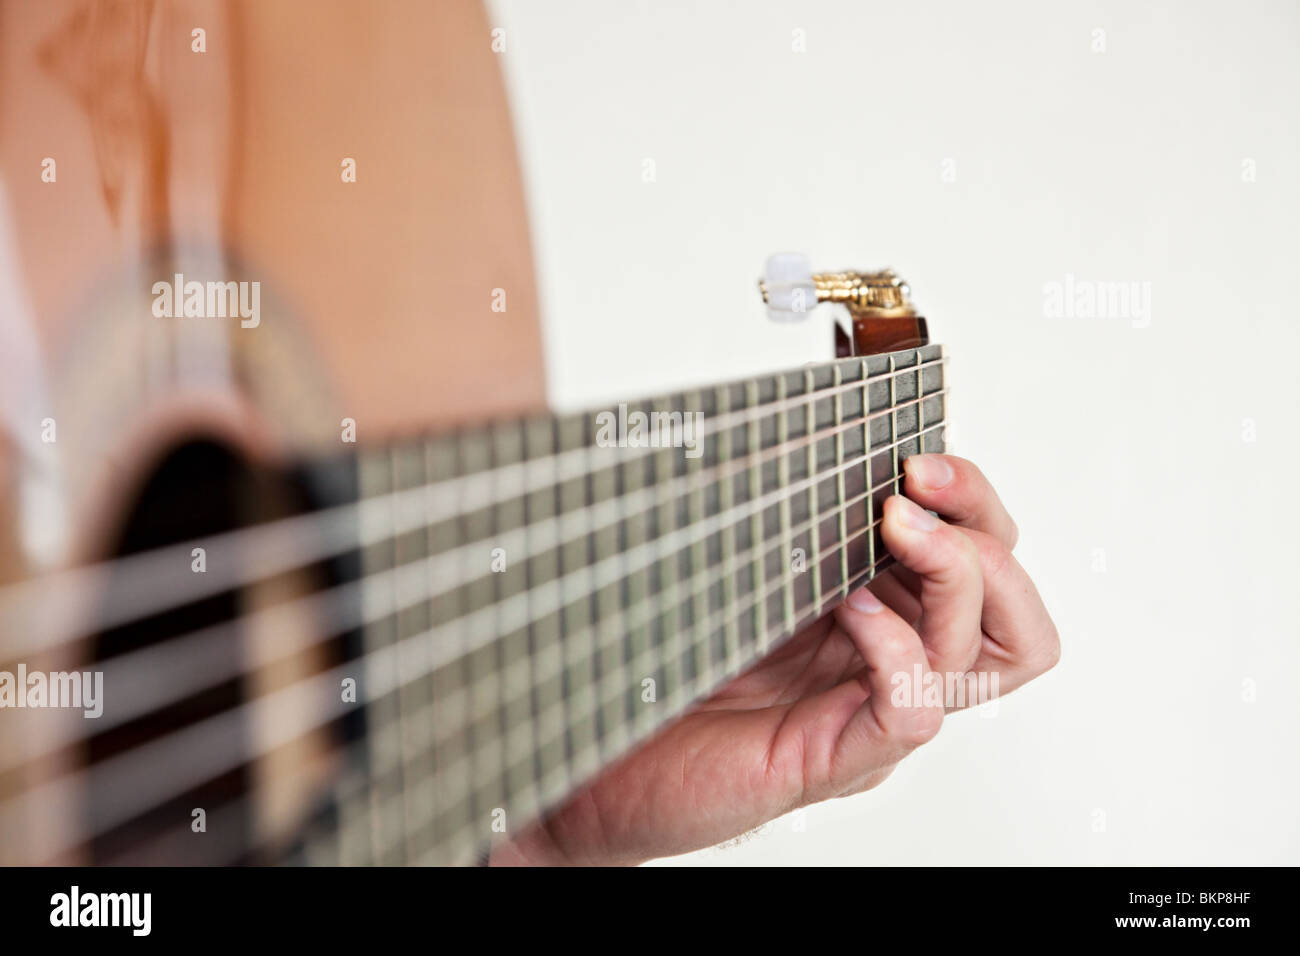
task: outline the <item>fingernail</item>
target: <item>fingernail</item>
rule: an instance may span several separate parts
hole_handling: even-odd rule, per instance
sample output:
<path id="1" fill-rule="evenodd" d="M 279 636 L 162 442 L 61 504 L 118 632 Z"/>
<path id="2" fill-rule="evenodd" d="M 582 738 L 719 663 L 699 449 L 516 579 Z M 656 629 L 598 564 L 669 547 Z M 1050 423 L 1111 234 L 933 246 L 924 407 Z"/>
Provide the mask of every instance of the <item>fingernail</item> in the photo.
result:
<path id="1" fill-rule="evenodd" d="M 954 479 L 954 469 L 943 457 L 935 455 L 916 455 L 908 458 L 904 464 L 905 471 L 924 488 L 938 490 L 948 485 Z"/>
<path id="2" fill-rule="evenodd" d="M 938 526 L 938 520 L 919 506 L 904 496 L 898 495 L 893 497 L 898 504 L 896 505 L 899 519 L 903 525 L 914 530 L 925 532 L 931 531 Z"/>
<path id="3" fill-rule="evenodd" d="M 869 614 L 873 614 L 885 609 L 883 604 L 867 587 L 863 587 L 849 594 L 845 600 L 848 605 L 858 611 Z"/>

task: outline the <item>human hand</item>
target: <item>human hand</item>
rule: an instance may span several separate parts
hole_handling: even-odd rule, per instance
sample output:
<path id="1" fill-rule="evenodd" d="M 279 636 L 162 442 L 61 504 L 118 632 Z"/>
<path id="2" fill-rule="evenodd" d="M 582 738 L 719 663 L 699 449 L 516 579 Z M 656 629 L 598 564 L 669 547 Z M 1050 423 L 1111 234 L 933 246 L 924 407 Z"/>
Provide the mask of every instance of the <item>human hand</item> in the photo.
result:
<path id="1" fill-rule="evenodd" d="M 983 700 L 953 699 L 951 693 L 895 692 L 920 673 L 924 685 L 946 688 L 982 686 L 998 694 L 1009 692 L 1054 666 L 1060 654 L 1057 632 L 1030 579 L 1011 553 L 1017 539 L 1016 525 L 979 469 L 959 457 L 932 454 L 914 456 L 905 461 L 905 493 L 886 500 L 881 534 L 897 564 L 636 750 L 604 772 L 545 819 L 493 852 L 491 864 L 630 864 L 705 847 L 741 834 L 797 807 L 870 789 L 883 781 L 906 755 L 938 733 L 945 713 Z"/>

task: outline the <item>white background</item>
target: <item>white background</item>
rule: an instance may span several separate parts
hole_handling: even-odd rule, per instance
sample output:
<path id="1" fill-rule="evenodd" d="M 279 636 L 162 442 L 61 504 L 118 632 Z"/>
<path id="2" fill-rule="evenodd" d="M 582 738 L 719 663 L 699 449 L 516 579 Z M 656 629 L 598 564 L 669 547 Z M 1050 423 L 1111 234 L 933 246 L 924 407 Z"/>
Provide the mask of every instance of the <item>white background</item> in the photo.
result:
<path id="1" fill-rule="evenodd" d="M 678 863 L 1070 863 L 1081 864 L 1299 863 L 1300 644 L 1297 640 L 1296 395 L 1300 18 L 1295 2 L 1214 4 L 734 2 L 664 3 L 496 0 L 488 14 L 506 33 L 505 66 L 528 188 L 554 405 L 569 408 L 747 375 L 829 357 L 829 319 L 823 308 L 801 327 L 767 322 L 753 285 L 768 253 L 804 250 L 819 269 L 896 267 L 909 280 L 938 340 L 950 347 L 954 451 L 977 461 L 994 481 L 1023 531 L 1018 551 L 1058 622 L 1065 652 L 1058 669 L 1003 700 L 995 717 L 960 713 L 877 790 L 776 821 L 742 845 L 680 857 Z M 1151 320 L 1046 318 L 1044 285 L 1076 280 L 1150 282 Z"/>

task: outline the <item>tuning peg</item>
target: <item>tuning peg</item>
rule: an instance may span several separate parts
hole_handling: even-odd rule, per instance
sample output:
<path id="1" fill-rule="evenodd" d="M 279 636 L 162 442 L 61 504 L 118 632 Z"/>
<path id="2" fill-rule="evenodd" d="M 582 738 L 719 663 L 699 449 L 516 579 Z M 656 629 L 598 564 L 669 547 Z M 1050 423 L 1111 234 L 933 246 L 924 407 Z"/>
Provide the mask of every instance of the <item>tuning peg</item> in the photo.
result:
<path id="1" fill-rule="evenodd" d="M 770 319 L 780 322 L 795 322 L 803 320 L 808 312 L 818 305 L 818 296 L 809 258 L 801 253 L 779 253 L 768 258 L 765 264 L 763 277 L 760 286 Z"/>
<path id="2" fill-rule="evenodd" d="M 915 315 L 908 285 L 890 269 L 874 272 L 849 271 L 813 273 L 807 256 L 796 253 L 783 253 L 768 257 L 759 286 L 771 319 L 782 322 L 799 321 L 822 301 L 843 305 L 855 319 L 911 317 Z"/>

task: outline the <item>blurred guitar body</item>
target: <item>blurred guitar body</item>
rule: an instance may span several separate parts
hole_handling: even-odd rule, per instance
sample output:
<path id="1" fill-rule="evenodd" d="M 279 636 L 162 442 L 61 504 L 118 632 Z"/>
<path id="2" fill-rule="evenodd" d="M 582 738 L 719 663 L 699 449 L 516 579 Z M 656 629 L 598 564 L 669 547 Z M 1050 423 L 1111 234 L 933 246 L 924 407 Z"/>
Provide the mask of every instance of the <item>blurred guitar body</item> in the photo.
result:
<path id="1" fill-rule="evenodd" d="M 542 408 L 543 365 L 524 201 L 504 88 L 484 12 L 477 2 L 327 0 L 311 4 L 200 0 L 53 0 L 0 4 L 0 330 L 5 445 L 0 445 L 0 579 L 16 580 L 50 566 L 99 561 L 252 520 L 259 509 L 302 507 L 300 486 L 282 479 L 277 466 L 339 443 L 344 417 L 355 421 L 358 443 L 380 443 L 398 434 Z M 153 284 L 179 273 L 198 281 L 260 282 L 260 323 L 247 328 L 239 317 L 153 317 Z M 315 758 L 322 741 L 268 757 L 232 784 L 260 793 L 249 826 L 265 831 L 299 812 L 307 782 L 277 793 L 268 781 L 293 778 L 282 764 Z M 49 817 L 0 836 L 2 858 L 43 859 L 46 831 L 66 823 L 53 807 Z M 7 711 L 0 748 L 18 748 L 45 726 L 32 712 Z M 110 650 L 89 640 L 41 662 L 47 670 L 86 666 Z M 0 776 L 0 793 L 58 773 L 84 755 L 69 751 L 18 778 Z M 315 664 L 298 660 L 248 678 L 261 689 L 282 684 Z M 218 500 L 238 479 L 260 482 L 256 501 Z M 114 859 L 122 849 L 83 845 L 63 859 Z M 493 312 L 494 290 L 505 290 L 507 312 Z M 42 443 L 44 420 L 55 422 L 55 443 Z"/>
<path id="2" fill-rule="evenodd" d="M 821 300 L 847 306 L 854 326 L 837 339 L 838 360 L 582 414 L 549 416 L 521 177 L 491 27 L 474 1 L 11 0 L 0 5 L 0 863 L 468 863 L 530 822 L 889 565 L 877 521 L 909 454 L 942 450 L 945 359 L 892 272 L 806 274 L 798 256 L 768 275 L 769 307 L 796 317 Z M 654 441 L 628 426 L 651 421 Z"/>

